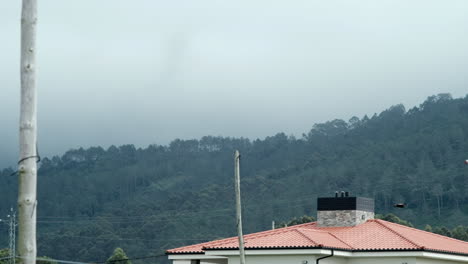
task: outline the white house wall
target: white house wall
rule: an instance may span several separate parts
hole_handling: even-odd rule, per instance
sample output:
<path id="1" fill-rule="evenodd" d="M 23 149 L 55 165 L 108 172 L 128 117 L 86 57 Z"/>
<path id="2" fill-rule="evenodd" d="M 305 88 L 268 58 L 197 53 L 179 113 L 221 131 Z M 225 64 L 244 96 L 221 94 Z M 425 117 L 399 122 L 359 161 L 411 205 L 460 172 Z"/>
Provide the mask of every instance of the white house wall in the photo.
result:
<path id="1" fill-rule="evenodd" d="M 246 263 L 251 264 L 311 264 L 316 264 L 316 257 L 311 255 L 292 255 L 284 256 L 278 255 L 272 256 L 268 256 L 262 255 L 264 256 L 246 256 Z M 346 259 L 339 257 L 331 258 L 324 259 L 319 262 L 322 264 L 347 264 Z M 227 264 L 239 264 L 239 257 L 235 256 L 230 256 Z"/>
<path id="2" fill-rule="evenodd" d="M 441 260 L 424 258 L 408 257 L 362 257 L 364 258 L 356 257 L 338 257 L 334 256 L 334 257 L 327 258 L 320 261 L 320 264 L 456 264 L 467 263 L 464 261 Z M 316 264 L 316 257 L 311 255 L 289 255 L 285 256 L 277 255 L 271 256 L 260 255 L 256 256 L 246 256 L 246 263 L 251 264 Z M 228 261 L 223 263 L 230 264 L 240 264 L 239 257 L 235 256 L 229 256 Z M 209 262 L 210 264 L 215 263 L 222 263 L 220 262 Z"/>
<path id="3" fill-rule="evenodd" d="M 228 264 L 228 260 L 226 259 L 212 259 L 208 260 L 204 259 L 201 259 L 200 262 L 200 264 Z M 173 260 L 172 264 L 192 264 L 191 260 L 184 260 L 179 259 L 177 260 Z"/>
<path id="4" fill-rule="evenodd" d="M 171 263 L 176 264 L 191 264 L 191 260 L 173 260 L 173 262 Z"/>
<path id="5" fill-rule="evenodd" d="M 459 264 L 467 262 L 462 262 L 446 260 L 437 260 L 424 258 L 406 257 L 368 257 L 362 258 L 330 257 L 320 261 L 320 264 Z M 313 256 L 301 255 L 293 256 L 289 256 L 246 256 L 246 262 L 249 264 L 304 264 L 306 260 L 308 264 L 315 264 L 317 259 Z M 227 264 L 239 264 L 239 257 L 230 256 Z"/>
<path id="6" fill-rule="evenodd" d="M 406 257 L 381 257 L 375 258 L 371 257 L 367 257 L 365 258 L 349 258 L 347 263 L 345 264 L 418 264 L 420 263 L 416 261 L 416 258 Z M 426 264 L 427 263 L 421 262 L 422 263 Z"/>
<path id="7" fill-rule="evenodd" d="M 416 264 L 454 264 L 467 263 L 463 261 L 464 262 L 455 261 L 445 260 L 431 259 L 423 258 L 419 258 L 416 260 Z"/>
<path id="8" fill-rule="evenodd" d="M 320 264 L 455 264 L 468 263 L 468 257 L 455 255 L 424 252 L 357 252 L 335 251 L 335 256 L 320 260 Z M 314 249 L 312 250 L 252 250 L 246 252 L 246 262 L 249 264 L 316 264 L 316 258 L 326 256 L 330 254 L 330 250 L 320 250 Z M 225 251 L 209 251 L 204 255 L 173 255 L 168 257 L 173 260 L 173 264 L 192 264 L 190 260 L 201 259 L 200 264 L 240 264 L 238 252 L 230 250 Z"/>
<path id="9" fill-rule="evenodd" d="M 377 264 L 375 263 L 382 264 L 455 264 L 468 263 L 465 261 L 456 261 L 440 259 L 441 260 L 435 259 L 424 258 L 408 257 L 380 257 L 376 258 L 370 257 L 363 258 L 349 258 L 347 264 Z"/>

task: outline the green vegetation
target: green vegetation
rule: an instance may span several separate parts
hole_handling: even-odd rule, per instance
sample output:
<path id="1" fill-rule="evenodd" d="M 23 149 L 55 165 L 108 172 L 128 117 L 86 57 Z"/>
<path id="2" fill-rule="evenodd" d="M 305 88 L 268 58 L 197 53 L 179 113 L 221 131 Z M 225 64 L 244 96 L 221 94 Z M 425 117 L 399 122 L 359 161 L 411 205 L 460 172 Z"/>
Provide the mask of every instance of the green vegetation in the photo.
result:
<path id="1" fill-rule="evenodd" d="M 414 227 L 412 223 L 405 220 L 401 219 L 395 215 L 391 213 L 384 215 L 377 214 L 376 213 L 375 218 L 384 220 L 390 222 L 396 223 L 402 225 L 404 225 L 410 227 Z M 431 230 L 430 232 L 432 232 Z"/>
<path id="2" fill-rule="evenodd" d="M 10 262 L 9 258 L 10 256 L 10 250 L 7 248 L 3 248 L 5 249 L 0 249 L 0 264 L 9 264 Z M 53 262 L 51 258 L 44 256 L 38 256 L 38 260 L 35 262 L 38 264 L 56 264 L 58 263 L 54 261 Z M 20 259 L 18 258 L 16 258 L 16 262 L 18 263 Z"/>
<path id="3" fill-rule="evenodd" d="M 468 241 L 468 226 L 461 226 L 461 225 L 456 227 L 451 230 L 444 226 L 432 228 L 430 225 L 426 225 L 424 229 L 425 231 L 434 233 L 453 238 L 461 240 Z M 411 227 L 413 227 L 412 223 L 405 220 L 403 220 L 393 214 L 388 214 L 384 215 L 376 215 L 376 218 L 395 223 Z"/>
<path id="4" fill-rule="evenodd" d="M 422 229 L 428 224 L 434 226 L 433 231 L 463 238 L 468 220 L 468 168 L 462 163 L 468 156 L 468 97 L 456 99 L 444 94 L 430 97 L 422 104 L 407 111 L 402 105 L 397 105 L 371 117 L 352 118 L 348 121 L 336 120 L 316 125 L 300 139 L 280 133 L 260 140 L 206 136 L 198 140 L 175 140 L 167 146 L 152 145 L 146 148 L 136 148 L 130 145 L 71 150 L 60 157 L 43 158 L 38 177 L 38 240 L 39 254 L 61 259 L 104 263 L 114 248 L 121 247 L 132 257 L 159 255 L 166 249 L 236 235 L 233 178 L 233 151 L 239 149 L 242 155 L 241 168 L 244 234 L 269 229 L 273 220 L 279 223 L 295 216 L 316 214 L 316 198 L 320 196 L 333 196 L 335 191 L 345 190 L 354 195 L 375 198 L 377 213 L 385 214 L 392 213 Z M 0 174 L 1 215 L 8 215 L 7 208 L 16 204 L 17 177 L 11 176 L 13 169 L 4 169 Z M 0 225 L 0 246 L 7 246 L 7 225 Z M 148 262 L 167 263 L 164 257 L 147 260 L 131 260 L 136 264 Z M 393 208 L 394 203 L 407 203 L 407 208 Z"/>
<path id="5" fill-rule="evenodd" d="M 279 228 L 291 226 L 307 223 L 316 221 L 315 220 L 315 218 L 311 216 L 304 215 L 304 216 L 297 218 L 295 217 L 289 221 L 286 222 L 282 222 L 278 224 L 275 224 L 275 228 Z"/>
<path id="6" fill-rule="evenodd" d="M 38 264 L 58 264 L 57 262 L 50 258 L 46 256 L 38 256 L 39 261 L 38 259 L 36 262 Z"/>
<path id="7" fill-rule="evenodd" d="M 123 250 L 124 249 L 118 248 L 116 248 L 113 253 L 111 257 L 106 261 L 106 264 L 132 264 L 132 263 L 127 256 Z"/>
<path id="8" fill-rule="evenodd" d="M 7 264 L 9 263 L 9 259 L 8 258 L 10 255 L 10 250 L 7 248 L 3 249 L 0 249 L 0 264 Z"/>

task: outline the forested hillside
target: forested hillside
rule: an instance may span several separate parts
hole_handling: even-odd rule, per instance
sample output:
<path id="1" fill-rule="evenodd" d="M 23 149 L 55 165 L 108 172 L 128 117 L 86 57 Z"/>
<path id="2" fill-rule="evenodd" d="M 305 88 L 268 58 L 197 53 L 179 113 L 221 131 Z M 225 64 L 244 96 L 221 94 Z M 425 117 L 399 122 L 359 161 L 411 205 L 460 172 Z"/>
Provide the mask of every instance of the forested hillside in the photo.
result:
<path id="1" fill-rule="evenodd" d="M 233 171 L 233 151 L 238 148 L 242 154 L 241 171 L 244 213 L 244 233 L 269 229 L 273 220 L 280 222 L 305 214 L 315 216 L 316 196 L 330 196 L 337 190 L 345 190 L 357 195 L 375 198 L 377 214 L 393 213 L 422 229 L 426 225 L 453 227 L 468 224 L 468 167 L 462 163 L 468 156 L 468 97 L 453 100 L 447 93 L 430 97 L 418 107 L 407 110 L 401 105 L 397 105 L 371 117 L 353 117 L 349 121 L 337 120 L 315 125 L 299 139 L 280 133 L 262 140 L 207 136 L 197 140 L 175 140 L 167 146 L 153 145 L 140 149 L 127 145 L 105 149 L 99 147 L 71 150 L 60 157 L 42 158 L 39 171 L 38 240 L 39 254 L 61 259 L 104 262 L 117 246 L 123 248 L 130 258 L 158 254 L 169 248 L 235 235 Z M 16 205 L 17 180 L 11 168 L 1 171 L 0 195 L 1 199 L 0 215 L 6 215 L 11 205 Z M 0 246 L 7 247 L 7 225 L 1 225 Z M 163 257 L 146 260 L 140 263 L 165 263 Z M 393 203 L 408 203 L 406 209 L 395 209 Z"/>

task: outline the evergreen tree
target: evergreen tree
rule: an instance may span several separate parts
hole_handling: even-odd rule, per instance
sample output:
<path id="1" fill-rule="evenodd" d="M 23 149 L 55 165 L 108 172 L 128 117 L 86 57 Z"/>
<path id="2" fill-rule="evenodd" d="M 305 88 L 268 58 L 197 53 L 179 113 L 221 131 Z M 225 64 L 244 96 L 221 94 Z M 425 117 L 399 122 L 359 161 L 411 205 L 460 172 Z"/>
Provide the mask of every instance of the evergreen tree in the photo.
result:
<path id="1" fill-rule="evenodd" d="M 106 264 L 132 264 L 132 263 L 128 258 L 124 251 L 120 248 L 119 247 L 115 249 L 112 255 L 106 262 Z"/>

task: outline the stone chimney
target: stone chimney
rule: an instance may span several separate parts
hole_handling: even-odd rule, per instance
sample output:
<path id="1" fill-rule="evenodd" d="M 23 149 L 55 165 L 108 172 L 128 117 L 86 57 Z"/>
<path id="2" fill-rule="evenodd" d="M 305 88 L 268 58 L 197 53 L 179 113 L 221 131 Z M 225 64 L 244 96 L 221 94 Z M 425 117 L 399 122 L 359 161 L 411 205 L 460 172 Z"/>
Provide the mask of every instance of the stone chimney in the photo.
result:
<path id="1" fill-rule="evenodd" d="M 349 197 L 349 192 L 336 192 L 335 197 L 318 198 L 317 203 L 317 222 L 319 227 L 334 227 L 355 226 L 365 222 L 370 219 L 374 219 L 374 200 L 369 198 L 357 197 Z"/>

